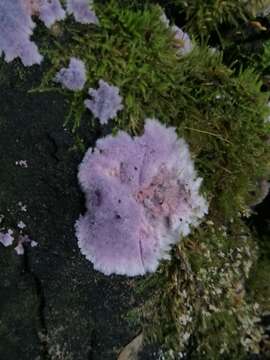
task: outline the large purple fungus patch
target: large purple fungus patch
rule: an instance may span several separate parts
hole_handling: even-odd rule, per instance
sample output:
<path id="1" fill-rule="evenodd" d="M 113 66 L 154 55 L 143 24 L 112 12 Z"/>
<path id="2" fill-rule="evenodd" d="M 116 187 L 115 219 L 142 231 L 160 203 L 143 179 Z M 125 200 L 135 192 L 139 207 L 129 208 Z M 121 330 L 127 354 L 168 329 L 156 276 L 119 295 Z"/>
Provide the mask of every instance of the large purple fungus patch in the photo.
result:
<path id="1" fill-rule="evenodd" d="M 157 270 L 160 259 L 168 259 L 171 245 L 177 243 L 180 238 L 189 234 L 191 226 L 197 226 L 200 220 L 207 212 L 207 202 L 199 192 L 202 179 L 197 177 L 187 144 L 184 140 L 178 138 L 174 128 L 167 128 L 156 120 L 147 119 L 143 136 L 133 138 L 126 133 L 120 131 L 115 137 L 111 136 L 98 140 L 95 149 L 89 148 L 79 168 L 78 178 L 81 186 L 86 196 L 86 214 L 80 217 L 75 226 L 78 243 L 82 253 L 94 264 L 94 268 L 108 275 L 113 273 L 131 276 L 140 275 Z"/>

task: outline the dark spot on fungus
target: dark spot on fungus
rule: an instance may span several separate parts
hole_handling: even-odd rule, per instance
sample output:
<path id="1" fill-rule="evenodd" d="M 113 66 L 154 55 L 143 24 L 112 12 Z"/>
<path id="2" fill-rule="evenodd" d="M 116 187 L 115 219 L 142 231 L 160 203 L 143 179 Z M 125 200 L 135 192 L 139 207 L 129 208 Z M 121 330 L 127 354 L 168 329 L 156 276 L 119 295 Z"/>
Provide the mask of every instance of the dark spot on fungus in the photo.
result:
<path id="1" fill-rule="evenodd" d="M 100 190 L 98 190 L 98 189 L 94 191 L 93 201 L 94 205 L 99 206 L 100 206 L 102 202 L 101 198 L 102 198 Z"/>
<path id="2" fill-rule="evenodd" d="M 171 223 L 170 218 L 168 215 L 166 218 L 165 216 L 165 223 L 167 227 L 170 227 Z"/>

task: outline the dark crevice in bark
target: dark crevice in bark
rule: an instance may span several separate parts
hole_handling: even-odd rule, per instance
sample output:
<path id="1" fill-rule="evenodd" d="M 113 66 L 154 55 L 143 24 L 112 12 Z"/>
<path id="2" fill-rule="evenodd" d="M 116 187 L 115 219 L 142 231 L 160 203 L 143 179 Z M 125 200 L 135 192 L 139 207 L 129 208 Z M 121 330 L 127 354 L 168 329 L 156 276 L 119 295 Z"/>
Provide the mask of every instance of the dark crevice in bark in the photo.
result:
<path id="1" fill-rule="evenodd" d="M 32 277 L 34 283 L 35 289 L 34 287 L 38 301 L 37 317 L 38 323 L 38 338 L 40 339 L 41 347 L 41 360 L 50 360 L 50 356 L 49 356 L 47 336 L 48 334 L 45 317 L 44 310 L 46 306 L 46 303 L 44 291 L 41 280 L 38 277 L 31 269 L 29 258 L 29 250 L 27 245 L 24 245 L 24 254 L 23 256 L 24 272 L 28 274 Z"/>
<path id="2" fill-rule="evenodd" d="M 87 354 L 87 360 L 95 360 L 94 355 L 94 351 L 96 340 L 96 332 L 94 328 L 91 333 L 91 340 L 90 347 L 91 345 L 90 349 Z"/>
<path id="3" fill-rule="evenodd" d="M 58 149 L 58 145 L 55 140 L 53 136 L 49 133 L 47 133 L 47 138 L 52 147 L 52 149 L 50 153 L 51 157 L 58 163 L 60 160 L 58 156 L 57 157 Z"/>

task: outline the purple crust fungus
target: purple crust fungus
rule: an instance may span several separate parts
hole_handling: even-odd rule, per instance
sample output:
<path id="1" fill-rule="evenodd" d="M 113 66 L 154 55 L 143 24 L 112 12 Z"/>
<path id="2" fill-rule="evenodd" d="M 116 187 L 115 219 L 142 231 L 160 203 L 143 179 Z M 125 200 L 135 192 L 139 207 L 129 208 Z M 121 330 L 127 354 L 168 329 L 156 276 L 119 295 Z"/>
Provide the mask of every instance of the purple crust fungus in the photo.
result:
<path id="1" fill-rule="evenodd" d="M 41 64 L 42 58 L 35 43 L 30 40 L 35 25 L 31 18 L 31 13 L 29 3 L 29 1 L 19 0 L 0 0 L 0 55 L 4 52 L 6 62 L 10 62 L 19 57 L 25 66 L 30 66 L 34 64 Z"/>
<path id="2" fill-rule="evenodd" d="M 84 24 L 93 24 L 98 25 L 99 23 L 98 19 L 95 13 L 92 9 L 91 7 L 92 5 L 92 1 L 86 0 L 67 0 L 67 10 L 68 14 L 73 14 L 74 17 L 76 21 L 81 23 Z"/>
<path id="3" fill-rule="evenodd" d="M 79 248 L 86 258 L 94 264 L 94 268 L 108 275 L 112 273 L 131 276 L 142 275 L 148 272 L 155 272 L 161 259 L 169 259 L 169 251 L 172 245 L 178 242 L 181 237 L 188 235 L 192 226 L 197 226 L 208 210 L 207 202 L 200 193 L 201 178 L 198 178 L 186 142 L 177 136 L 174 127 L 167 128 L 156 120 L 147 119 L 143 136 L 133 138 L 121 130 L 115 137 L 111 135 L 97 141 L 96 148 L 88 150 L 79 168 L 78 179 L 86 198 L 86 213 L 78 219 L 75 225 Z"/>
<path id="4" fill-rule="evenodd" d="M 185 55 L 191 52 L 193 48 L 193 46 L 191 41 L 189 35 L 181 30 L 178 26 L 175 25 L 171 28 L 174 34 L 174 37 L 177 43 L 176 46 L 178 50 L 177 53 L 180 55 Z"/>
<path id="5" fill-rule="evenodd" d="M 10 246 L 10 244 L 11 246 L 14 240 L 13 233 L 14 232 L 10 229 L 6 232 L 1 232 L 0 230 L 0 243 L 6 247 Z"/>
<path id="6" fill-rule="evenodd" d="M 32 20 L 32 16 L 38 16 L 44 23 L 46 27 L 50 28 L 56 21 L 63 20 L 67 14 L 61 5 L 60 0 L 0 0 L 0 56 L 4 53 L 6 62 L 11 62 L 17 57 L 21 59 L 23 65 L 28 66 L 35 64 L 40 64 L 43 58 L 39 52 L 38 48 L 35 43 L 30 40 L 36 25 Z M 99 22 L 95 13 L 91 8 L 92 2 L 87 0 L 67 0 L 67 10 L 68 14 L 73 14 L 76 21 L 86 24 L 98 24 Z"/>
<path id="7" fill-rule="evenodd" d="M 165 25 L 165 27 L 171 30 L 174 35 L 174 38 L 176 42 L 177 54 L 180 55 L 185 55 L 192 51 L 193 47 L 191 40 L 188 34 L 186 33 L 176 25 L 170 26 L 170 20 L 169 20 L 164 12 L 163 11 L 160 17 L 161 22 Z"/>
<path id="8" fill-rule="evenodd" d="M 65 11 L 62 7 L 59 1 L 60 0 L 34 0 L 38 3 L 38 7 L 37 11 L 39 15 L 39 18 L 43 21 L 46 26 L 46 27 L 50 28 L 56 21 L 59 21 L 64 19 L 66 15 Z"/>
<path id="9" fill-rule="evenodd" d="M 25 248 L 24 245 L 30 245 L 32 248 L 37 246 L 38 244 L 37 242 L 30 239 L 28 235 L 20 235 L 18 238 L 17 246 L 14 249 L 18 256 L 19 255 L 23 255 L 24 253 Z"/>
<path id="10" fill-rule="evenodd" d="M 6 62 L 10 62 L 19 57 L 25 66 L 31 66 L 34 64 L 41 64 L 42 58 L 35 43 L 30 40 L 35 24 L 32 20 L 31 15 L 38 15 L 48 28 L 53 25 L 55 21 L 62 20 L 65 16 L 65 12 L 62 8 L 59 0 L 0 0 L 0 57 L 4 51 Z"/>
<path id="11" fill-rule="evenodd" d="M 102 80 L 99 80 L 99 87 L 97 90 L 90 88 L 89 93 L 92 99 L 91 100 L 87 99 L 84 103 L 87 108 L 93 113 L 96 118 L 98 118 L 101 124 L 107 124 L 109 120 L 114 118 L 117 116 L 117 112 L 122 110 L 123 108 L 122 102 L 122 98 L 119 94 L 119 88 L 115 86 L 110 85 L 106 82 Z"/>
<path id="12" fill-rule="evenodd" d="M 61 83 L 63 87 L 66 87 L 67 89 L 75 91 L 82 90 L 86 81 L 86 70 L 84 62 L 79 59 L 72 57 L 69 64 L 68 68 L 63 68 L 57 73 L 55 77 L 55 81 Z"/>

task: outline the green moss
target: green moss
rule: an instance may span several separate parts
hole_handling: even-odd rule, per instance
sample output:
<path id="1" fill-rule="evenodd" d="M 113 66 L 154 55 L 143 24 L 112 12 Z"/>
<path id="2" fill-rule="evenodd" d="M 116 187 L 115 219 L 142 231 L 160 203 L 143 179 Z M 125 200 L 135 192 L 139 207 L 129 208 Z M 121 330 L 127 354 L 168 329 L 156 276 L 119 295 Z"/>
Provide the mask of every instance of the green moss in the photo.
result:
<path id="1" fill-rule="evenodd" d="M 252 0 L 247 2 L 243 0 L 227 0 L 223 1 L 217 0 L 210 0 L 206 1 L 202 0 L 147 0 L 143 1 L 125 0 L 119 0 L 119 5 L 123 7 L 144 8 L 148 6 L 152 3 L 156 3 L 165 8 L 172 17 L 180 18 L 183 23 L 182 25 L 197 37 L 204 39 L 209 37 L 209 35 L 214 33 L 222 38 L 223 36 L 223 29 L 224 27 L 232 29 L 238 27 L 246 20 L 255 18 L 257 12 L 267 5 L 267 1 L 261 0 Z"/>
<path id="2" fill-rule="evenodd" d="M 252 264 L 256 261 L 257 252 L 255 244 L 248 229 L 240 222 L 217 229 L 211 221 L 204 229 L 199 229 L 190 237 L 182 242 L 174 251 L 172 261 L 162 266 L 157 273 L 142 282 L 142 292 L 150 294 L 149 299 L 138 311 L 136 315 L 141 317 L 144 327 L 145 334 L 148 341 L 164 344 L 164 353 L 172 357 L 171 348 L 176 352 L 188 353 L 188 359 L 239 359 L 244 358 L 247 352 L 258 352 L 262 333 L 261 329 L 258 323 L 258 309 L 250 303 L 245 292 L 244 284 L 249 275 Z"/>
<path id="3" fill-rule="evenodd" d="M 220 26 L 225 24 L 234 27 L 238 26 L 239 22 L 255 16 L 256 12 L 261 8 L 264 2 L 260 0 L 252 0 L 247 2 L 242 0 L 238 0 L 232 1 L 228 0 L 224 1 L 214 0 L 207 1 L 199 0 L 194 1 L 192 0 L 184 1 L 186 0 L 176 0 L 177 5 L 182 8 L 186 15 L 188 24 L 187 26 L 193 33 L 202 37 L 207 36 L 213 31 L 220 34 Z"/>
<path id="4" fill-rule="evenodd" d="M 258 241 L 259 247 L 259 257 L 258 262 L 252 271 L 252 275 L 248 283 L 248 288 L 251 296 L 261 307 L 263 312 L 270 312 L 270 301 L 269 303 L 270 295 L 270 284 L 269 280 L 270 268 L 270 251 L 269 236 L 265 235 Z"/>
<path id="5" fill-rule="evenodd" d="M 270 291 L 269 277 L 270 269 L 270 264 L 269 259 L 265 259 L 260 261 L 259 262 L 255 268 L 249 284 L 250 290 L 255 300 L 260 304 L 263 311 L 270 311 L 270 303 L 269 305 Z"/>
<path id="6" fill-rule="evenodd" d="M 196 155 L 196 164 L 205 180 L 205 186 L 212 199 L 212 211 L 219 211 L 224 219 L 234 215 L 249 203 L 249 192 L 254 190 L 255 179 L 265 173 L 268 163 L 269 146 L 265 143 L 266 135 L 269 131 L 268 126 L 264 121 L 264 116 L 266 96 L 260 93 L 260 84 L 254 73 L 250 70 L 243 72 L 237 77 L 232 75 L 228 69 L 216 64 L 205 53 L 203 65 L 199 59 L 203 56 L 199 49 L 193 70 L 188 73 L 186 81 L 190 84 L 192 99 L 187 106 L 189 111 L 185 110 L 184 116 L 179 117 L 181 132 L 190 144 L 193 151 Z M 247 157 L 247 147 L 251 152 Z M 265 167 L 260 163 L 263 158 Z M 247 177 L 248 169 L 251 171 Z"/>

